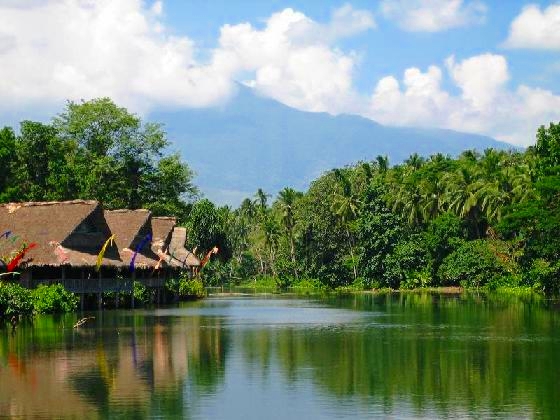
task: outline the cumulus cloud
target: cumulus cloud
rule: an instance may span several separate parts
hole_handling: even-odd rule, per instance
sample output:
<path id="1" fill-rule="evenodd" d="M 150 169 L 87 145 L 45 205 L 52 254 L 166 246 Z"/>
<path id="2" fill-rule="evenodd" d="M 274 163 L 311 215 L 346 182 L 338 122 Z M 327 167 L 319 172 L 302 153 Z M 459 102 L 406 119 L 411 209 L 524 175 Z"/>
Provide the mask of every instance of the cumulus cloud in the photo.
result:
<path id="1" fill-rule="evenodd" d="M 48 109 L 59 107 L 67 99 L 75 100 L 106 96 L 136 112 L 146 112 L 155 106 L 202 107 L 218 104 L 228 99 L 235 90 L 235 79 L 246 78 L 245 83 L 262 93 L 301 110 L 360 114 L 386 124 L 449 128 L 486 134 L 518 144 L 532 144 L 536 126 L 560 119 L 560 97 L 547 90 L 522 85 L 511 89 L 507 60 L 502 55 L 484 54 L 460 60 L 450 56 L 443 66 L 433 65 L 425 69 L 410 67 L 400 78 L 390 75 L 379 80 L 371 96 L 356 93 L 353 78 L 360 59 L 358 54 L 341 50 L 336 44 L 339 40 L 376 27 L 372 13 L 346 5 L 334 11 L 329 22 L 320 23 L 293 9 L 285 9 L 273 14 L 259 28 L 247 23 L 225 25 L 220 29 L 218 43 L 214 49 L 200 54 L 194 41 L 184 36 L 173 36 L 164 23 L 165 3 L 161 1 L 125 0 L 7 0 L 0 3 L 0 110 L 4 116 L 15 110 Z M 472 14 L 480 17 L 481 3 L 452 0 L 439 5 L 439 0 L 418 1 L 410 6 L 411 13 L 419 13 L 416 30 L 434 30 L 473 21 Z M 402 2 L 385 0 L 382 7 L 402 6 Z M 449 79 L 459 94 L 442 88 Z M 552 12 L 550 7 L 540 14 L 547 17 Z M 209 58 L 203 61 L 197 58 L 202 55 Z M 434 15 L 426 12 L 437 9 Z"/>
<path id="2" fill-rule="evenodd" d="M 158 17 L 162 12 L 162 2 L 155 2 L 150 9 L 145 9 L 142 0 L 113 1 L 109 0 L 59 0 L 36 3 L 27 7 L 15 7 L 9 4 L 0 4 L 0 57 L 4 65 L 0 67 L 0 95 L 4 108 L 37 103 L 46 105 L 51 102 L 100 96 L 110 96 L 118 102 L 139 111 L 153 103 L 203 106 L 213 103 L 227 95 L 233 87 L 230 77 L 213 63 L 199 65 L 194 58 L 194 43 L 186 37 L 175 37 L 162 32 Z"/>
<path id="3" fill-rule="evenodd" d="M 396 21 L 403 30 L 410 31 L 437 32 L 456 27 L 468 26 L 468 25 L 481 23 L 484 21 L 487 9 L 484 3 L 477 0 L 464 2 L 463 0 L 383 0 L 380 5 L 381 11 L 385 17 Z"/>
<path id="4" fill-rule="evenodd" d="M 540 49 L 560 50 L 560 4 L 554 4 L 541 11 L 540 6 L 532 4 L 524 7 L 520 14 L 515 18 L 511 24 L 508 38 L 503 45 L 509 48 L 517 48 Z"/>
<path id="5" fill-rule="evenodd" d="M 336 40 L 375 27 L 375 21 L 369 12 L 357 10 L 348 5 L 334 11 L 330 22 L 321 24 L 290 8 L 270 16 L 263 29 L 258 30 L 248 23 L 222 26 L 218 48 L 208 53 L 209 59 L 203 62 L 197 61 L 197 47 L 189 37 L 171 35 L 162 22 L 165 4 L 161 1 L 147 2 L 140 0 L 42 0 L 0 3 L 0 57 L 6 65 L 0 66 L 0 107 L 19 107 L 31 104 L 59 103 L 65 100 L 108 96 L 133 110 L 142 112 L 158 105 L 200 107 L 216 104 L 228 98 L 235 89 L 234 79 L 242 72 L 255 75 L 250 83 L 264 93 L 297 107 L 312 110 L 331 110 L 335 95 L 347 96 L 351 91 L 352 73 L 357 58 L 352 54 L 346 54 L 332 46 Z"/>
<path id="6" fill-rule="evenodd" d="M 441 88 L 442 72 L 438 66 L 430 66 L 425 73 L 417 68 L 409 68 L 404 73 L 402 84 L 393 76 L 387 76 L 379 81 L 371 97 L 369 108 L 364 115 L 386 124 L 432 127 L 439 127 L 490 135 L 505 141 L 524 146 L 534 143 L 536 127 L 560 119 L 560 97 L 549 91 L 522 85 L 513 90 L 508 89 L 509 74 L 506 60 L 502 55 L 482 54 L 457 62 L 453 56 L 446 59 L 446 66 L 451 79 L 462 93 L 454 95 Z"/>
<path id="7" fill-rule="evenodd" d="M 375 21 L 369 12 L 353 10 L 348 4 L 334 12 L 329 24 L 320 24 L 311 20 L 303 14 L 289 8 L 274 14 L 267 20 L 264 28 L 260 30 L 247 23 L 235 25 L 225 25 L 221 30 L 219 45 L 216 55 L 221 62 L 228 62 L 229 66 L 254 73 L 254 77 L 245 82 L 264 94 L 296 108 L 312 111 L 326 111 L 335 113 L 348 110 L 353 101 L 352 78 L 357 58 L 355 54 L 347 54 L 332 46 L 333 41 L 375 27 Z"/>

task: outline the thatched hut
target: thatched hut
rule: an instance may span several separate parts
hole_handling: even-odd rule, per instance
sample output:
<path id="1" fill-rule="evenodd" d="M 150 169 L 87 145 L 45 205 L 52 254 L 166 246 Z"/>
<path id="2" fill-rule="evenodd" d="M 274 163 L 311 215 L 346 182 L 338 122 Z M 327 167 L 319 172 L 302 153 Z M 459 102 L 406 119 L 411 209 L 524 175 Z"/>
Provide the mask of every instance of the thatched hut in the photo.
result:
<path id="1" fill-rule="evenodd" d="M 181 268 L 189 268 L 193 274 L 197 271 L 201 263 L 194 253 L 185 248 L 185 245 L 187 237 L 187 230 L 183 227 L 175 227 L 173 230 L 170 242 L 169 249 L 170 254 L 172 255 L 171 262 L 174 266 Z"/>
<path id="2" fill-rule="evenodd" d="M 181 269 L 188 269 L 193 274 L 201 262 L 185 248 L 186 229 L 176 227 L 176 219 L 172 217 L 153 217 L 148 209 L 104 211 L 99 202 L 88 200 L 72 200 L 74 201 L 13 203 L 0 205 L 0 234 L 10 232 L 0 239 L 0 257 L 5 262 L 26 244 L 37 243 L 36 247 L 29 250 L 17 268 L 21 275 L 21 283 L 28 287 L 34 287 L 41 282 L 62 282 L 67 289 L 79 293 L 99 293 L 107 291 L 118 291 L 131 290 L 133 279 L 139 279 L 148 287 L 161 287 L 169 276 L 176 276 Z M 137 255 L 132 273 L 129 267 L 133 255 L 139 245 L 148 235 L 152 236 L 151 244 L 145 244 Z M 96 269 L 98 255 L 103 245 L 114 234 L 115 241 L 107 247 L 99 269 Z"/>
<path id="3" fill-rule="evenodd" d="M 18 268 L 22 273 L 22 283 L 30 288 L 35 285 L 34 278 L 43 280 L 75 278 L 80 279 L 91 278 L 95 267 L 99 250 L 111 233 L 110 229 L 105 220 L 103 210 L 97 201 L 81 200 L 60 202 L 31 202 L 0 205 L 0 230 L 11 233 L 0 242 L 0 253 L 5 261 L 26 243 L 37 243 L 36 247 L 28 251 Z M 109 248 L 106 252 L 102 262 L 104 268 L 115 269 L 123 264 L 117 248 Z"/>

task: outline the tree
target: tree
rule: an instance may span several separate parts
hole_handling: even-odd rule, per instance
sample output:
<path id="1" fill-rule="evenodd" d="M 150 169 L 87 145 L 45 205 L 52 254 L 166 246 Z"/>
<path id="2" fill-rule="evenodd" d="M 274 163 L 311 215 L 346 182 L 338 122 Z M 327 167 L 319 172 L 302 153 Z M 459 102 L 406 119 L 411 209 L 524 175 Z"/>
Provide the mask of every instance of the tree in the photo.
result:
<path id="1" fill-rule="evenodd" d="M 197 248 L 199 255 L 204 255 L 216 245 L 219 249 L 218 258 L 224 261 L 228 260 L 231 256 L 231 248 L 228 240 L 224 223 L 224 210 L 220 210 L 211 202 L 207 199 L 203 199 L 193 204 L 187 220 L 187 230 L 188 234 L 187 243 L 191 249 Z"/>
<path id="2" fill-rule="evenodd" d="M 294 276 L 298 278 L 296 263 L 295 253 L 294 230 L 295 224 L 294 213 L 294 209 L 297 199 L 301 197 L 302 194 L 291 188 L 286 187 L 279 192 L 277 202 L 280 207 L 281 211 L 282 222 L 290 244 L 290 254 L 294 272 Z"/>
<path id="3" fill-rule="evenodd" d="M 357 280 L 357 270 L 354 252 L 353 238 L 350 231 L 350 224 L 356 219 L 360 203 L 356 196 L 353 193 L 351 184 L 347 176 L 340 169 L 335 169 L 333 172 L 341 188 L 342 192 L 335 192 L 331 208 L 338 218 L 340 224 L 346 232 L 348 246 L 350 253 L 354 280 Z"/>
<path id="4" fill-rule="evenodd" d="M 14 176 L 15 162 L 17 158 L 16 153 L 16 137 L 12 128 L 10 127 L 5 127 L 0 130 L 0 168 L 3 168 L 0 172 L 0 202 L 10 201 L 17 191 L 14 191 Z"/>
<path id="5" fill-rule="evenodd" d="M 180 223 L 186 220 L 190 207 L 190 202 L 196 198 L 199 194 L 198 188 L 192 182 L 194 174 L 187 164 L 183 163 L 178 154 L 162 157 L 158 162 L 155 170 L 146 175 L 148 180 L 140 191 L 141 202 L 156 215 L 175 215 Z"/>
<path id="6" fill-rule="evenodd" d="M 75 153 L 75 144 L 58 137 L 57 130 L 51 125 L 30 121 L 22 121 L 19 134 L 16 143 L 16 164 L 14 182 L 19 188 L 17 200 L 37 201 L 58 200 L 73 198 L 76 192 L 75 176 L 68 162 Z"/>
<path id="7" fill-rule="evenodd" d="M 103 202 L 108 208 L 125 207 L 134 209 L 143 206 L 142 194 L 151 195 L 146 191 L 155 184 L 149 182 L 157 171 L 157 162 L 168 143 L 160 125 L 152 123 L 142 123 L 139 117 L 116 105 L 108 97 L 78 103 L 68 102 L 65 111 L 54 118 L 53 125 L 62 140 L 75 142 L 80 148 L 79 156 L 76 160 L 77 175 L 81 181 L 80 195 L 86 198 L 93 198 Z"/>
<path id="8" fill-rule="evenodd" d="M 257 207 L 259 216 L 262 217 L 266 211 L 267 207 L 267 200 L 270 196 L 270 195 L 266 193 L 260 188 L 259 187 L 257 191 L 255 194 L 255 200 L 254 202 Z"/>
<path id="9" fill-rule="evenodd" d="M 356 222 L 356 229 L 358 245 L 358 264 L 368 286 L 381 285 L 386 271 L 385 262 L 387 256 L 392 253 L 394 248 L 404 235 L 405 231 L 400 220 L 387 206 L 383 199 L 385 192 L 381 186 L 373 185 L 366 192 L 363 199 L 363 208 Z"/>

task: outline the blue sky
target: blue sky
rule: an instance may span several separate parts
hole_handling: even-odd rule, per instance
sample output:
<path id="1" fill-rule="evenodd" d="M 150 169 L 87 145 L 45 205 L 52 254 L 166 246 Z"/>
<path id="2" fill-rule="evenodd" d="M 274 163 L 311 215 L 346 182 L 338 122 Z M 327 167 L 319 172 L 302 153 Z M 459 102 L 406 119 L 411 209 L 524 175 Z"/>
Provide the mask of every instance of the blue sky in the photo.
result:
<path id="1" fill-rule="evenodd" d="M 364 56 L 355 80 L 359 90 L 371 90 L 378 79 L 388 74 L 401 73 L 407 68 L 413 66 L 425 67 L 442 61 L 451 54 L 461 57 L 467 57 L 486 52 L 505 54 L 508 58 L 513 83 L 537 84 L 559 93 L 560 67 L 560 54 L 558 50 L 508 50 L 499 46 L 507 39 L 510 24 L 527 4 L 536 4 L 544 8 L 556 2 L 512 0 L 484 1 L 487 8 L 485 23 L 460 27 L 437 32 L 403 31 L 392 21 L 379 16 L 379 1 L 264 1 L 191 0 L 187 1 L 165 1 L 164 6 L 164 18 L 175 33 L 188 36 L 197 41 L 202 48 L 216 48 L 220 27 L 226 24 L 249 22 L 256 26 L 262 26 L 264 21 L 272 14 L 286 8 L 292 8 L 319 22 L 328 22 L 333 11 L 348 3 L 357 9 L 369 10 L 375 15 L 378 28 L 364 32 L 339 44 L 342 49 L 359 51 Z M 559 67 L 554 71 L 547 70 L 555 65 Z"/>
<path id="2" fill-rule="evenodd" d="M 520 145 L 532 144 L 536 126 L 560 119 L 560 2 L 507 0 L 434 0 L 324 1 L 174 0 L 4 0 L 0 5 L 0 118 L 6 124 L 25 118 L 47 118 L 61 110 L 65 101 L 107 96 L 147 118 L 154 109 L 216 106 L 234 97 L 238 81 L 285 104 L 305 111 L 358 114 L 385 124 L 447 128 L 484 134 Z"/>

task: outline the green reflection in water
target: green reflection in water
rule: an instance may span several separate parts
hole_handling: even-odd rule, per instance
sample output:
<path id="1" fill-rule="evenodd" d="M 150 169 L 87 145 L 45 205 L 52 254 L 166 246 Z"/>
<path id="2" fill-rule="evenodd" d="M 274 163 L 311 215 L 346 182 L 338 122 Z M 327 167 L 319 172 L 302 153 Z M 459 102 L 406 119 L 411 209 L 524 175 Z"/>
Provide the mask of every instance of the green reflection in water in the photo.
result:
<path id="1" fill-rule="evenodd" d="M 211 299 L 158 310 L 110 311 L 95 313 L 96 319 L 78 330 L 71 328 L 79 315 L 37 317 L 35 321 L 21 324 L 13 336 L 7 329 L 0 334 L 0 414 L 8 416 L 59 417 L 124 417 L 241 418 L 247 406 L 255 418 L 281 417 L 276 407 L 293 409 L 295 413 L 312 413 L 318 417 L 361 417 L 374 414 L 410 417 L 493 416 L 554 417 L 560 410 L 560 346 L 559 313 L 553 302 L 529 298 L 426 294 L 368 295 L 314 299 Z"/>

